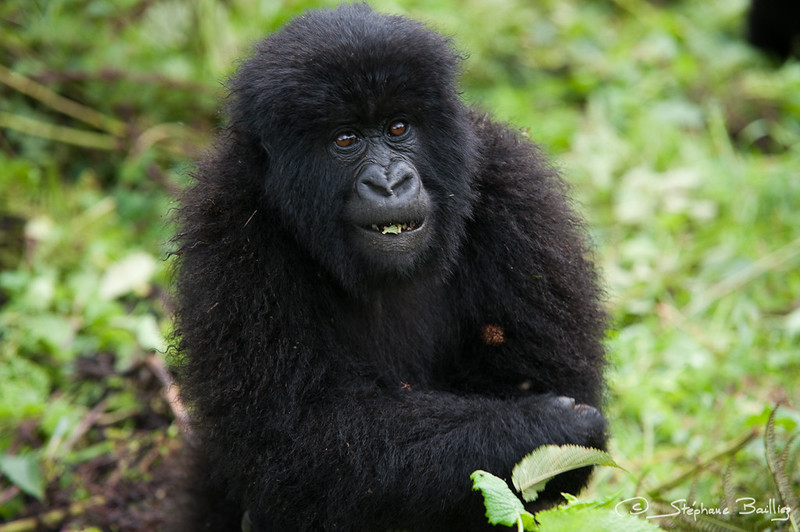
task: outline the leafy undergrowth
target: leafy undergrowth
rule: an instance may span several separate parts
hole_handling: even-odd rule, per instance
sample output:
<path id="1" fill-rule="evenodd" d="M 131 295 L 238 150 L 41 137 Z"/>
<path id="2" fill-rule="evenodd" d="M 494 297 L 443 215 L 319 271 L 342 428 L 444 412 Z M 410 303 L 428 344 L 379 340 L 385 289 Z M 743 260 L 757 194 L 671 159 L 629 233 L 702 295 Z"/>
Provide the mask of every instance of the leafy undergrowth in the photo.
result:
<path id="1" fill-rule="evenodd" d="M 793 479 L 800 461 L 800 432 L 796 432 L 780 444 L 776 435 L 777 406 L 771 413 L 764 431 L 765 456 L 773 480 L 777 488 L 777 498 L 762 506 L 754 497 L 736 497 L 730 476 L 723 479 L 726 498 L 719 506 L 708 507 L 686 499 L 677 499 L 669 502 L 662 496 L 667 490 L 655 490 L 648 493 L 653 502 L 652 507 L 647 497 L 637 495 L 620 500 L 619 494 L 596 499 L 578 499 L 573 495 L 564 493 L 565 503 L 531 513 L 524 503 L 534 503 L 551 479 L 560 474 L 583 467 L 606 466 L 622 469 L 605 451 L 573 445 L 548 445 L 540 447 L 522 459 L 513 469 L 511 480 L 517 496 L 504 480 L 482 470 L 475 471 L 471 476 L 474 490 L 480 491 L 484 499 L 489 524 L 515 528 L 520 532 L 552 532 L 578 530 L 589 532 L 644 532 L 660 530 L 656 522 L 668 529 L 679 529 L 717 531 L 773 529 L 800 530 L 800 500 L 793 487 Z M 715 459 L 732 459 L 743 444 Z M 705 467 L 701 463 L 693 473 L 698 475 Z"/>
<path id="2" fill-rule="evenodd" d="M 108 384 L 99 388 L 102 398 L 70 426 L 60 417 L 60 426 L 49 440 L 43 442 L 41 429 L 34 420 L 22 422 L 10 436 L 14 443 L 0 458 L 0 471 L 13 483 L 0 491 L 0 532 L 20 532 L 36 530 L 112 530 L 121 532 L 156 531 L 163 529 L 170 487 L 174 486 L 175 454 L 180 445 L 171 427 L 173 417 L 164 398 L 163 368 L 155 357 L 135 364 L 122 373 L 115 370 L 113 356 L 79 358 L 75 384 L 79 386 L 81 381 L 95 381 Z M 43 449 L 41 454 L 16 453 L 16 450 Z M 129 404 L 121 404 L 121 396 L 131 394 Z M 58 402 L 65 397 L 54 397 Z"/>
<path id="3" fill-rule="evenodd" d="M 543 532 L 561 530 L 582 530 L 587 532 L 656 531 L 657 527 L 630 515 L 613 512 L 613 501 L 581 503 L 573 496 L 565 494 L 568 504 L 540 511 L 534 515 L 528 511 L 523 503 L 509 488 L 505 481 L 485 471 L 477 470 L 471 476 L 474 490 L 481 492 L 484 498 L 488 522 L 493 525 L 516 527 L 518 531 Z M 535 502 L 548 482 L 556 475 L 582 467 L 599 466 L 619 467 L 608 454 L 600 450 L 572 445 L 557 446 L 548 444 L 537 449 L 522 459 L 514 468 L 512 474 L 512 482 L 524 502 Z"/>

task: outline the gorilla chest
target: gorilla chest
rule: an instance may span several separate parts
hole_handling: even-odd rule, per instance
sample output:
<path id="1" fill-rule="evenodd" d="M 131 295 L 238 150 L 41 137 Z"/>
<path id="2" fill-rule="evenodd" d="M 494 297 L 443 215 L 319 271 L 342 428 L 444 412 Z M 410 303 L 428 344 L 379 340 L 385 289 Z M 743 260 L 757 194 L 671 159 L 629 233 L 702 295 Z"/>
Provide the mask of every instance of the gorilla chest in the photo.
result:
<path id="1" fill-rule="evenodd" d="M 440 288 L 421 290 L 394 290 L 377 294 L 372 298 L 349 307 L 335 320 L 335 333 L 337 346 L 347 354 L 343 359 L 355 361 L 356 374 L 381 381 L 385 379 L 424 386 L 430 384 L 433 369 L 444 353 L 451 352 L 457 344 L 457 332 L 456 319 Z"/>

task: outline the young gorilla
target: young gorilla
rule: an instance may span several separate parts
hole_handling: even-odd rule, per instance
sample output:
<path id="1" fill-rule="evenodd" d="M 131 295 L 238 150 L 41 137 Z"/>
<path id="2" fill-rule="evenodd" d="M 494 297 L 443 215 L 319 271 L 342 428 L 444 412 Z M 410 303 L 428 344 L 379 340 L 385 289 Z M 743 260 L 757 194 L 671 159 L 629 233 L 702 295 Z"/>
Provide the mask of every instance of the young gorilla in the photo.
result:
<path id="1" fill-rule="evenodd" d="M 605 316 L 578 218 L 569 207 L 564 184 L 531 143 L 460 102 L 455 79 L 460 63 L 446 39 L 411 20 L 377 14 L 362 4 L 306 14 L 260 44 L 230 82 L 229 125 L 212 154 L 198 165 L 195 184 L 184 193 L 180 215 L 177 327 L 181 357 L 175 368 L 185 402 L 190 405 L 197 448 L 189 514 L 178 527 L 187 530 L 242 530 L 270 531 L 313 530 L 468 530 L 486 527 L 481 497 L 471 490 L 470 472 L 480 468 L 508 478 L 515 462 L 540 445 L 569 443 L 603 448 L 606 422 L 598 410 L 603 390 Z M 552 481 L 542 501 L 553 505 L 564 491 L 575 493 L 584 485 L 590 471 L 581 469 Z"/>

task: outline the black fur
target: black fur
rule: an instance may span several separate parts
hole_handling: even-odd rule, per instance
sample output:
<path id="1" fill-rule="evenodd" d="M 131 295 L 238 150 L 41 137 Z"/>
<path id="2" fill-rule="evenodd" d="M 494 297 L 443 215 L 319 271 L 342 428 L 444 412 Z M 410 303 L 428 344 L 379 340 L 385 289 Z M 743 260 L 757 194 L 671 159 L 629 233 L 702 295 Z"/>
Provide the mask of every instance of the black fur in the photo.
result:
<path id="1" fill-rule="evenodd" d="M 197 166 L 196 181 L 181 198 L 177 295 L 178 380 L 192 416 L 198 456 L 180 530 L 238 530 L 246 510 L 254 530 L 479 530 L 485 521 L 481 497 L 471 491 L 470 473 L 479 467 L 509 479 L 512 465 L 539 445 L 568 443 L 604 447 L 605 422 L 599 410 L 603 389 L 605 315 L 579 220 L 569 206 L 565 186 L 534 145 L 511 130 L 470 109 L 458 99 L 456 80 L 460 61 L 445 38 L 408 19 L 378 15 L 362 4 L 305 14 L 262 42 L 230 82 L 229 127 L 211 154 Z M 331 146 L 339 127 L 376 132 L 399 115 L 413 132 L 386 157 L 409 162 L 430 199 L 425 239 L 410 252 L 382 254 L 356 242 L 346 214 L 363 161 Z M 548 488 L 542 504 L 557 502 L 560 491 L 577 492 L 586 483 L 588 469 L 558 477 Z M 376 150 L 381 139 L 364 134 L 363 145 Z"/>
<path id="2" fill-rule="evenodd" d="M 800 58 L 800 0 L 753 0 L 747 16 L 748 39 L 752 44 L 779 59 L 784 60 L 793 55 Z"/>

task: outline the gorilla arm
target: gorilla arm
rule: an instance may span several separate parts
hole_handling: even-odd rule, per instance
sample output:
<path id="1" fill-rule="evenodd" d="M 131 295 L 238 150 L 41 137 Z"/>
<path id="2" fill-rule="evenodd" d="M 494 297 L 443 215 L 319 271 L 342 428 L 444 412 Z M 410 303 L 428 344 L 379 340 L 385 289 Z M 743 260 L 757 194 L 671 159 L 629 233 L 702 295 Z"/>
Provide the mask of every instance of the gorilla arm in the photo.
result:
<path id="1" fill-rule="evenodd" d="M 450 522 L 460 514 L 467 524 L 483 513 L 482 505 L 469 492 L 469 474 L 476 469 L 484 469 L 508 478 L 515 463 L 536 447 L 547 443 L 603 446 L 605 424 L 602 417 L 594 408 L 576 408 L 572 401 L 548 395 L 506 400 L 403 389 L 392 391 L 348 387 L 335 399 L 323 393 L 294 425 L 282 420 L 284 437 L 292 441 L 289 454 L 270 453 L 266 468 L 241 468 L 261 475 L 250 480 L 260 487 L 261 494 L 250 502 L 252 515 L 260 523 L 292 527 L 290 515 L 313 515 L 322 507 L 331 513 L 317 516 L 328 527 L 333 527 L 338 520 L 354 514 L 362 515 L 365 529 L 377 529 L 388 520 L 398 526 L 417 526 L 416 516 L 438 515 Z M 304 491 L 303 508 L 298 507 L 297 490 Z M 572 479 L 581 486 L 589 472 Z M 270 447 L 270 442 L 262 440 L 261 448 Z M 339 505 L 324 504 L 328 498 Z M 314 485 L 308 485 L 307 478 L 315 479 Z"/>

